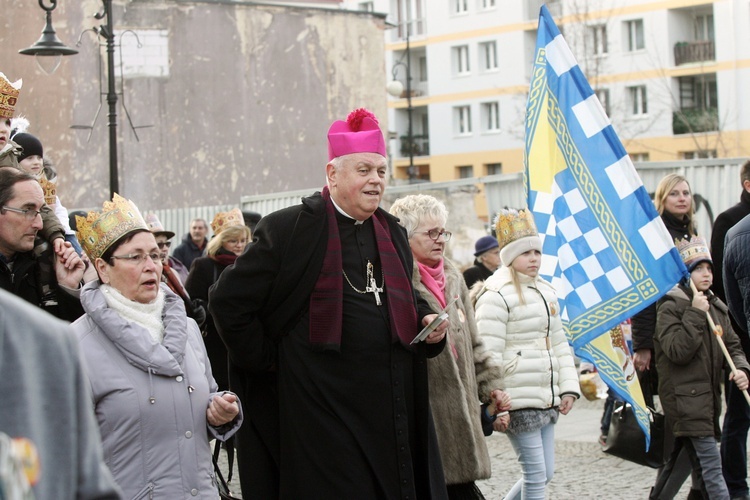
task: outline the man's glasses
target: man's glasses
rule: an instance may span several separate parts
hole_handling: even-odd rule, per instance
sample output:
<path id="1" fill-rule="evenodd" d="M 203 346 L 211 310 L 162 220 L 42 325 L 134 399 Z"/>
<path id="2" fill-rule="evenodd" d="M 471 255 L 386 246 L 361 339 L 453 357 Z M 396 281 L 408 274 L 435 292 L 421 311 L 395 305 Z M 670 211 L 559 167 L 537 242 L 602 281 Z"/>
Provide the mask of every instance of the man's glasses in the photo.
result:
<path id="1" fill-rule="evenodd" d="M 170 247 L 172 243 L 171 241 L 166 241 L 168 242 L 157 242 L 157 244 L 158 248 L 162 249 L 163 248 L 168 248 Z"/>
<path id="2" fill-rule="evenodd" d="M 161 264 L 160 254 L 156 253 L 143 254 L 139 253 L 140 254 L 129 254 L 117 256 L 113 255 L 110 259 L 116 259 L 125 261 L 137 265 L 144 265 L 147 259 L 151 259 L 155 264 Z"/>
<path id="3" fill-rule="evenodd" d="M 41 211 L 32 209 L 23 209 L 15 208 L 7 206 L 1 206 L 2 210 L 5 210 L 21 214 L 28 220 L 34 220 L 37 216 L 41 214 Z"/>
<path id="4" fill-rule="evenodd" d="M 419 233 L 427 234 L 429 238 L 433 240 L 433 241 L 437 241 L 441 234 L 446 242 L 451 239 L 452 233 L 448 231 L 442 230 L 432 229 L 428 231 L 423 231 Z"/>

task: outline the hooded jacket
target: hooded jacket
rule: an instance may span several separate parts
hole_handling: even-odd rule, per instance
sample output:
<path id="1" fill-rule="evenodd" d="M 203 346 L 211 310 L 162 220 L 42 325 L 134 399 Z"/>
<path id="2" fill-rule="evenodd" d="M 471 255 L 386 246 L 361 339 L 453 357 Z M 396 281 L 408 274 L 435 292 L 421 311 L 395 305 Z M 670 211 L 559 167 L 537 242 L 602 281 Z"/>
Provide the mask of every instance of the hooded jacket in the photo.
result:
<path id="1" fill-rule="evenodd" d="M 210 400 L 218 394 L 197 324 L 186 316 L 182 300 L 162 283 L 161 289 L 165 295 L 163 318 L 165 333 L 162 344 L 154 344 L 148 332 L 142 327 L 125 319 L 108 306 L 98 280 L 85 285 L 80 298 L 86 314 L 72 325 L 79 339 L 83 356 L 87 366 L 92 397 L 101 434 L 105 461 L 126 498 L 204 498 L 216 499 L 217 495 L 208 438 L 216 438 L 223 441 L 232 436 L 242 423 L 242 410 L 236 419 L 218 429 L 207 424 L 206 411 Z"/>
<path id="2" fill-rule="evenodd" d="M 709 327 L 705 312 L 692 306 L 693 291 L 678 284 L 659 301 L 657 307 L 657 321 L 654 345 L 657 369 L 659 373 L 659 395 L 664 412 L 675 436 L 707 437 L 711 436 L 720 437 L 719 417 L 721 412 L 721 391 L 722 371 L 726 363 L 720 347 Z M 739 341 L 730 324 L 726 305 L 710 292 L 709 299 L 710 313 L 716 324 L 721 326 L 724 333 L 722 338 L 737 368 L 750 373 L 750 367 L 741 349 Z"/>
<path id="3" fill-rule="evenodd" d="M 477 328 L 487 347 L 504 370 L 503 388 L 512 398 L 511 410 L 528 409 L 545 409 L 559 406 L 563 395 L 567 394 L 580 397 L 578 377 L 574 363 L 573 354 L 562 326 L 559 303 L 554 288 L 540 277 L 534 278 L 518 273 L 526 304 L 522 304 L 507 266 L 501 266 L 484 284 L 477 297 L 476 304 Z"/>

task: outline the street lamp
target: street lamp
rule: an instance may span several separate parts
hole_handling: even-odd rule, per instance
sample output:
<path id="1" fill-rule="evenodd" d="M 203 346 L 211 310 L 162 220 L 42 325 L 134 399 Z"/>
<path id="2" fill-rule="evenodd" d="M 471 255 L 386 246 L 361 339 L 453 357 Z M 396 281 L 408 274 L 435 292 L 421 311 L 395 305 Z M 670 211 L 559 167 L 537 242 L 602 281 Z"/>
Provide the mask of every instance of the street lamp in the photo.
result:
<path id="1" fill-rule="evenodd" d="M 46 6 L 44 0 L 38 0 L 39 5 L 46 13 L 46 24 L 42 31 L 41 37 L 31 46 L 25 49 L 19 50 L 19 54 L 35 56 L 37 64 L 44 73 L 51 75 L 56 70 L 60 63 L 63 55 L 70 55 L 77 54 L 78 51 L 65 45 L 57 36 L 52 24 L 51 14 L 57 5 L 57 0 L 50 0 L 50 7 Z"/>
<path id="2" fill-rule="evenodd" d="M 116 104 L 118 99 L 115 87 L 115 81 L 116 77 L 114 63 L 114 33 L 112 17 L 112 0 L 102 0 L 103 10 L 94 15 L 95 19 L 100 20 L 106 18 L 106 24 L 91 28 L 95 33 L 106 40 L 107 54 L 108 89 L 107 94 L 109 138 L 109 173 L 110 199 L 119 191 L 118 182 L 117 135 L 117 111 Z M 47 24 L 40 39 L 31 47 L 18 51 L 23 55 L 56 56 L 58 61 L 52 71 L 59 65 L 59 60 L 62 55 L 78 54 L 77 50 L 65 46 L 56 36 L 51 24 L 51 11 L 55 9 L 58 0 L 49 0 L 52 6 L 46 7 L 43 0 L 39 0 L 39 5 L 47 14 Z"/>
<path id="3" fill-rule="evenodd" d="M 404 91 L 404 85 L 396 78 L 397 68 L 403 66 L 406 72 L 406 87 L 405 87 L 407 102 L 407 115 L 408 123 L 407 136 L 409 161 L 408 174 L 409 183 L 415 183 L 417 176 L 414 161 L 414 143 L 412 123 L 412 113 L 413 109 L 412 104 L 411 79 L 410 62 L 410 43 L 409 39 L 410 27 L 407 23 L 406 36 L 406 47 L 404 56 L 406 63 L 401 60 L 395 62 L 392 69 L 393 80 L 387 84 L 386 89 L 389 95 L 397 98 L 401 97 Z"/>

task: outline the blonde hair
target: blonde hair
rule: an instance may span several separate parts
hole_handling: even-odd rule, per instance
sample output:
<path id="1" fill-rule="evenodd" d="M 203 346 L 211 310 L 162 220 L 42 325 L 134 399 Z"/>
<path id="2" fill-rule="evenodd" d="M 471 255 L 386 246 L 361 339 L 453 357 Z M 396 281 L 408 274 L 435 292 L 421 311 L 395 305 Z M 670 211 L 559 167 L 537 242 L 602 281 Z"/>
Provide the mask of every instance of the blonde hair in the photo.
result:
<path id="1" fill-rule="evenodd" d="M 508 267 L 513 285 L 514 285 L 516 292 L 519 298 L 519 303 L 522 305 L 526 305 L 526 301 L 520 281 L 518 277 L 518 273 L 513 267 L 509 265 Z"/>
<path id="2" fill-rule="evenodd" d="M 666 200 L 670 193 L 678 183 L 684 182 L 688 185 L 691 195 L 690 209 L 687 215 L 689 221 L 688 226 L 688 230 L 691 235 L 696 234 L 693 223 L 694 207 L 694 202 L 692 194 L 692 189 L 689 183 L 685 177 L 678 174 L 673 173 L 665 176 L 659 183 L 655 191 L 654 200 L 655 207 L 660 215 L 664 214 Z"/>
<path id="3" fill-rule="evenodd" d="M 251 232 L 249 227 L 242 225 L 237 225 L 235 226 L 230 226 L 223 229 L 219 234 L 214 236 L 207 244 L 206 252 L 207 256 L 211 257 L 215 256 L 222 247 L 225 242 L 231 239 L 235 239 L 240 237 L 245 236 L 249 244 L 251 237 Z"/>

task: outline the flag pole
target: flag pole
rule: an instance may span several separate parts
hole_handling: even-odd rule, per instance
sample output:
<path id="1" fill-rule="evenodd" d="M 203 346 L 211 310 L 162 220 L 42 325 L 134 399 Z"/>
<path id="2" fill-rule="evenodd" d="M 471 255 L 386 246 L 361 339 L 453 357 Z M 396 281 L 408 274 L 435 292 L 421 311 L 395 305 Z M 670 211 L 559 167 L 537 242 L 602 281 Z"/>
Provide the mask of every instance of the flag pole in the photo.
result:
<path id="1" fill-rule="evenodd" d="M 736 377 L 737 369 L 722 339 L 723 331 L 720 326 L 717 326 L 708 311 L 706 311 L 706 316 L 713 333 L 718 342 L 726 360 L 730 367 L 732 374 Z M 749 406 L 750 404 L 750 395 L 747 390 L 741 390 L 746 400 Z M 694 294 L 700 294 L 691 278 L 690 280 L 690 284 Z"/>

